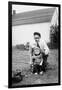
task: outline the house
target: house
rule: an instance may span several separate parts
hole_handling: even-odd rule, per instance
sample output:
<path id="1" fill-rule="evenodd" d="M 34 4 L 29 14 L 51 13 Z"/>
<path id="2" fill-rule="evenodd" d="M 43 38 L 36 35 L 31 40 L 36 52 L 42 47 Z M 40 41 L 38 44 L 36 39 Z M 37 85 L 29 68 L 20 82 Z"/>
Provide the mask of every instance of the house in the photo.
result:
<path id="1" fill-rule="evenodd" d="M 42 39 L 43 39 L 47 42 L 51 41 L 50 40 L 50 35 L 49 37 L 50 33 L 50 26 L 58 22 L 58 14 L 57 10 L 58 12 L 57 8 L 51 7 L 50 8 L 38 9 L 39 10 L 28 11 L 20 13 L 16 13 L 16 11 L 14 11 L 14 14 L 12 16 L 12 34 L 13 40 L 12 41 L 13 45 L 14 45 L 26 42 L 30 42 L 32 39 L 32 33 L 35 31 L 39 31 L 41 33 Z M 23 34 L 24 32 L 24 36 Z"/>

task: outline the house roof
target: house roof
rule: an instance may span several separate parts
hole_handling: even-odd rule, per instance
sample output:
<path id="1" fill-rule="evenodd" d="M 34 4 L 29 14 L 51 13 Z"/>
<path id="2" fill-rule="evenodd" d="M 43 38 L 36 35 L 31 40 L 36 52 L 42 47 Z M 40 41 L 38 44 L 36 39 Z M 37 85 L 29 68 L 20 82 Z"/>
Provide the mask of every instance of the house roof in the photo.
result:
<path id="1" fill-rule="evenodd" d="M 22 25 L 27 24 L 32 24 L 39 23 L 50 22 L 52 18 L 53 14 L 55 10 L 55 8 L 49 8 L 47 9 L 43 9 L 31 11 L 22 13 L 17 13 L 19 14 L 12 15 L 12 26 Z"/>

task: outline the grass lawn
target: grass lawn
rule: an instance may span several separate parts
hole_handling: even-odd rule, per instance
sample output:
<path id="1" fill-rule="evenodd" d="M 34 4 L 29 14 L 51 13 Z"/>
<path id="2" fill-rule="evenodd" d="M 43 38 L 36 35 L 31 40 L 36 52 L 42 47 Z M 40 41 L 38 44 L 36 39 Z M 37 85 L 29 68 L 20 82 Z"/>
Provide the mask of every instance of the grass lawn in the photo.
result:
<path id="1" fill-rule="evenodd" d="M 18 83 L 13 84 L 13 86 L 24 85 L 38 84 L 42 84 L 53 83 L 58 83 L 58 50 L 50 50 L 50 54 L 48 58 L 48 63 L 51 65 L 52 69 L 48 69 L 47 72 L 42 75 L 37 75 L 31 74 L 31 73 L 29 69 L 30 68 L 29 64 L 28 64 L 30 60 L 29 53 L 28 51 L 23 51 L 16 49 L 15 48 L 12 52 L 12 70 L 15 71 L 16 69 L 20 69 L 23 75 L 27 75 L 27 77 L 24 77 L 23 80 Z"/>

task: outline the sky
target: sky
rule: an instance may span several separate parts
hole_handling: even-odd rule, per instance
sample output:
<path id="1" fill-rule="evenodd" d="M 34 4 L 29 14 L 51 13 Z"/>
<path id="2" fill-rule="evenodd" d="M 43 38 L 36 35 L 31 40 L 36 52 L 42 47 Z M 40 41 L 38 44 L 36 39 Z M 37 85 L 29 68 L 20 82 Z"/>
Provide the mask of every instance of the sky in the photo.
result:
<path id="1" fill-rule="evenodd" d="M 38 23 L 36 24 L 23 25 L 17 26 L 13 26 L 12 29 L 12 45 L 23 44 L 25 44 L 27 42 L 31 42 L 32 44 L 33 40 L 33 33 L 36 32 L 36 31 L 41 33 L 41 35 L 42 39 L 46 41 L 47 42 L 51 41 L 50 40 L 49 36 L 50 38 L 49 34 L 50 36 L 50 23 Z M 30 11 L 41 9 L 48 8 L 52 8 L 50 7 L 37 6 L 33 6 L 19 5 L 13 5 L 12 7 L 12 11 L 15 10 L 16 10 L 16 13 L 20 13 Z"/>

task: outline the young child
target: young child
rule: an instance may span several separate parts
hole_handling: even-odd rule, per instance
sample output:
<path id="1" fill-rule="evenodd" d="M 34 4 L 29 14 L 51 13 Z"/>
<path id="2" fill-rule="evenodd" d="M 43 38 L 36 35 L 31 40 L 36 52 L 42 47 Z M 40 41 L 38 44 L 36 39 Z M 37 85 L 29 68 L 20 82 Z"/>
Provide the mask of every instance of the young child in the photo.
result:
<path id="1" fill-rule="evenodd" d="M 31 70 L 32 68 L 32 73 L 36 74 L 40 74 L 41 71 L 42 73 L 42 64 L 43 62 L 41 49 L 38 47 L 36 46 L 32 48 L 32 63 Z M 40 65 L 41 62 L 41 67 Z"/>

